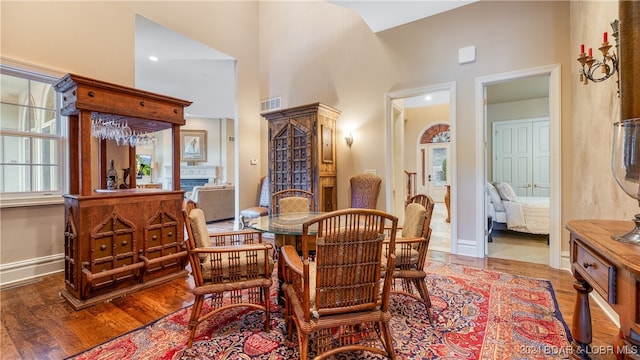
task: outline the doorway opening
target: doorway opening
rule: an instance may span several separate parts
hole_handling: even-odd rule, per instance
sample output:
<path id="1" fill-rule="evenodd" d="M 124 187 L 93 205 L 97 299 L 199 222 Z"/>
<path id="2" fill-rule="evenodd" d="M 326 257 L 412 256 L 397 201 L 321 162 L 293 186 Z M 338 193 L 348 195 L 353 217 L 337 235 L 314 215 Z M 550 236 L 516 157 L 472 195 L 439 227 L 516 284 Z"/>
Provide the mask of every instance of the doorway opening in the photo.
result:
<path id="1" fill-rule="evenodd" d="M 238 160 L 235 139 L 239 129 L 236 119 L 236 59 L 216 49 L 195 40 L 140 15 L 135 16 L 135 87 L 145 90 L 192 101 L 184 115 L 186 123 L 182 130 L 196 130 L 201 133 L 205 152 L 203 161 L 187 166 L 186 160 L 181 164 L 186 171 L 180 175 L 183 180 L 203 179 L 209 183 L 237 183 Z M 173 170 L 170 163 L 165 159 L 171 159 L 173 154 L 171 129 L 156 133 L 153 146 L 140 152 L 154 157 L 153 182 L 166 189 L 172 189 L 171 176 Z M 238 208 L 240 190 L 237 186 L 233 207 Z M 185 189 L 190 192 L 194 186 L 189 186 Z"/>
<path id="2" fill-rule="evenodd" d="M 421 193 L 428 194 L 433 198 L 435 202 L 444 202 L 447 194 L 447 187 L 450 183 L 448 167 L 448 160 L 450 156 L 450 132 L 448 124 L 438 124 L 430 126 L 418 136 L 417 152 L 416 157 L 417 161 L 416 168 L 416 193 Z"/>
<path id="3" fill-rule="evenodd" d="M 448 189 L 455 189 L 455 100 L 455 82 L 441 85 L 414 89 L 387 94 L 387 112 L 388 148 L 392 150 L 387 157 L 387 167 L 389 171 L 385 182 L 387 189 L 387 210 L 399 217 L 400 224 L 404 222 L 404 209 L 408 198 L 413 195 L 423 193 L 432 196 L 436 202 L 431 224 L 433 230 L 430 245 L 431 249 L 454 252 L 455 246 L 455 210 L 445 204 L 445 194 Z M 450 204 L 455 204 L 455 191 L 451 191 Z M 429 142 L 424 141 L 429 137 Z"/>
<path id="4" fill-rule="evenodd" d="M 476 238 L 485 240 L 478 243 L 478 256 L 488 256 L 509 258 L 509 245 L 517 252 L 511 258 L 523 261 L 522 253 L 546 252 L 543 257 L 532 257 L 531 262 L 542 262 L 556 268 L 560 267 L 561 232 L 560 221 L 560 66 L 554 65 L 539 68 L 476 78 L 476 113 L 478 123 L 483 131 L 477 135 L 478 153 L 484 155 L 482 171 L 477 174 L 477 191 L 482 200 L 478 202 L 482 208 L 475 213 L 479 216 L 475 224 L 482 224 L 476 231 Z M 523 224 L 509 223 L 503 218 L 505 229 L 520 229 L 510 233 L 505 249 L 488 243 L 495 237 L 497 221 L 489 221 L 489 217 L 496 217 L 495 206 L 499 201 L 491 199 L 491 185 L 499 183 L 507 190 L 513 189 L 514 196 L 527 201 L 534 197 L 547 198 L 548 216 L 545 220 L 548 234 L 548 246 L 540 229 L 528 229 L 523 215 L 519 220 Z M 522 236 L 532 241 L 531 245 L 539 248 L 516 249 L 523 245 Z M 491 246 L 504 253 L 498 255 L 490 252 Z M 538 89 L 539 93 L 528 93 L 534 88 Z M 493 106 L 500 103 L 505 105 Z"/>

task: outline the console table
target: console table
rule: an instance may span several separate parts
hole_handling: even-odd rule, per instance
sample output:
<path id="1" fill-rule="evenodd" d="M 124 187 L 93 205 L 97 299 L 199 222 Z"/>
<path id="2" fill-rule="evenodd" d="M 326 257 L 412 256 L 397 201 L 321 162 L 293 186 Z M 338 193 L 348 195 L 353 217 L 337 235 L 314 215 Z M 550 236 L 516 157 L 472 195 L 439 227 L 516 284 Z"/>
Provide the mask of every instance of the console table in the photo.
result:
<path id="1" fill-rule="evenodd" d="M 611 238 L 612 235 L 624 234 L 634 228 L 634 224 L 630 221 L 602 220 L 571 220 L 566 226 L 570 233 L 570 255 L 572 272 L 575 279 L 574 287 L 577 292 L 572 325 L 573 347 L 572 357 L 579 359 L 590 359 L 589 345 L 592 341 L 592 327 L 588 295 L 593 289 L 608 302 L 620 317 L 620 332 L 613 340 L 613 348 L 618 359 L 640 359 L 640 246 L 622 243 Z"/>

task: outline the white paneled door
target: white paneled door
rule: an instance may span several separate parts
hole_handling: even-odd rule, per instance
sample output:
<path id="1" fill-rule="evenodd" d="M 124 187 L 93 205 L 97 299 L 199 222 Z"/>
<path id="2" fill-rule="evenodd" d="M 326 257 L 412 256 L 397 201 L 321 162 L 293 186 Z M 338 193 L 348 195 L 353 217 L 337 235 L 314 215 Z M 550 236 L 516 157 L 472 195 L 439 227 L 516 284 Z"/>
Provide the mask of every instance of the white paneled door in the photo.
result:
<path id="1" fill-rule="evenodd" d="M 417 157 L 418 161 L 417 168 L 417 193 L 429 194 L 433 198 L 435 202 L 443 202 L 446 191 L 446 185 L 449 184 L 448 157 L 449 159 L 450 143 L 431 143 L 429 144 L 422 144 L 418 146 L 418 152 Z"/>
<path id="2" fill-rule="evenodd" d="M 550 186 L 550 158 L 549 125 L 548 119 L 535 119 L 504 121 L 497 121 L 493 123 L 493 180 L 499 182 L 504 181 L 512 185 L 518 196 L 535 196 L 548 197 Z"/>
<path id="3" fill-rule="evenodd" d="M 533 179 L 531 196 L 546 197 L 550 197 L 550 135 L 549 120 L 545 121 L 534 121 L 532 124 L 532 153 L 533 151 L 532 164 L 533 169 L 532 174 Z"/>

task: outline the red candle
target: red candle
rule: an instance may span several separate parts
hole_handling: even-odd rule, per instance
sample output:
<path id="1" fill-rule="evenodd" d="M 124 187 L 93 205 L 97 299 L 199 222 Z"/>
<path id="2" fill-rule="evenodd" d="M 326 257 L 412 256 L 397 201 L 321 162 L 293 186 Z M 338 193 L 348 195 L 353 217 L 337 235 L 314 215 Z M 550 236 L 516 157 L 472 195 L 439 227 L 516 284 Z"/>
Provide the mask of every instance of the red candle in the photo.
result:
<path id="1" fill-rule="evenodd" d="M 580 54 L 584 54 L 585 52 L 585 48 L 584 44 L 581 44 L 580 47 Z"/>
<path id="2" fill-rule="evenodd" d="M 609 33 L 605 32 L 603 34 L 603 41 L 604 43 L 608 42 L 608 34 Z"/>
<path id="3" fill-rule="evenodd" d="M 588 51 L 588 56 L 591 57 L 592 57 L 592 48 L 589 48 Z"/>

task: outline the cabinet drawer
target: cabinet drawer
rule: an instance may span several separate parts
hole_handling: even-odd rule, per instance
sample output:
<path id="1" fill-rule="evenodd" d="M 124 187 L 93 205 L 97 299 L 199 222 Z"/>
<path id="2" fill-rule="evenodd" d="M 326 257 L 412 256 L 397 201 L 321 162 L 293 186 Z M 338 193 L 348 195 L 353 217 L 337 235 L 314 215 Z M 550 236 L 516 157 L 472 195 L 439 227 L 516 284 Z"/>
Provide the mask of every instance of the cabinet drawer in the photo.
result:
<path id="1" fill-rule="evenodd" d="M 573 266 L 574 270 L 580 274 L 599 294 L 611 304 L 616 304 L 616 270 L 615 266 L 584 245 L 579 239 L 573 239 L 574 249 Z"/>

